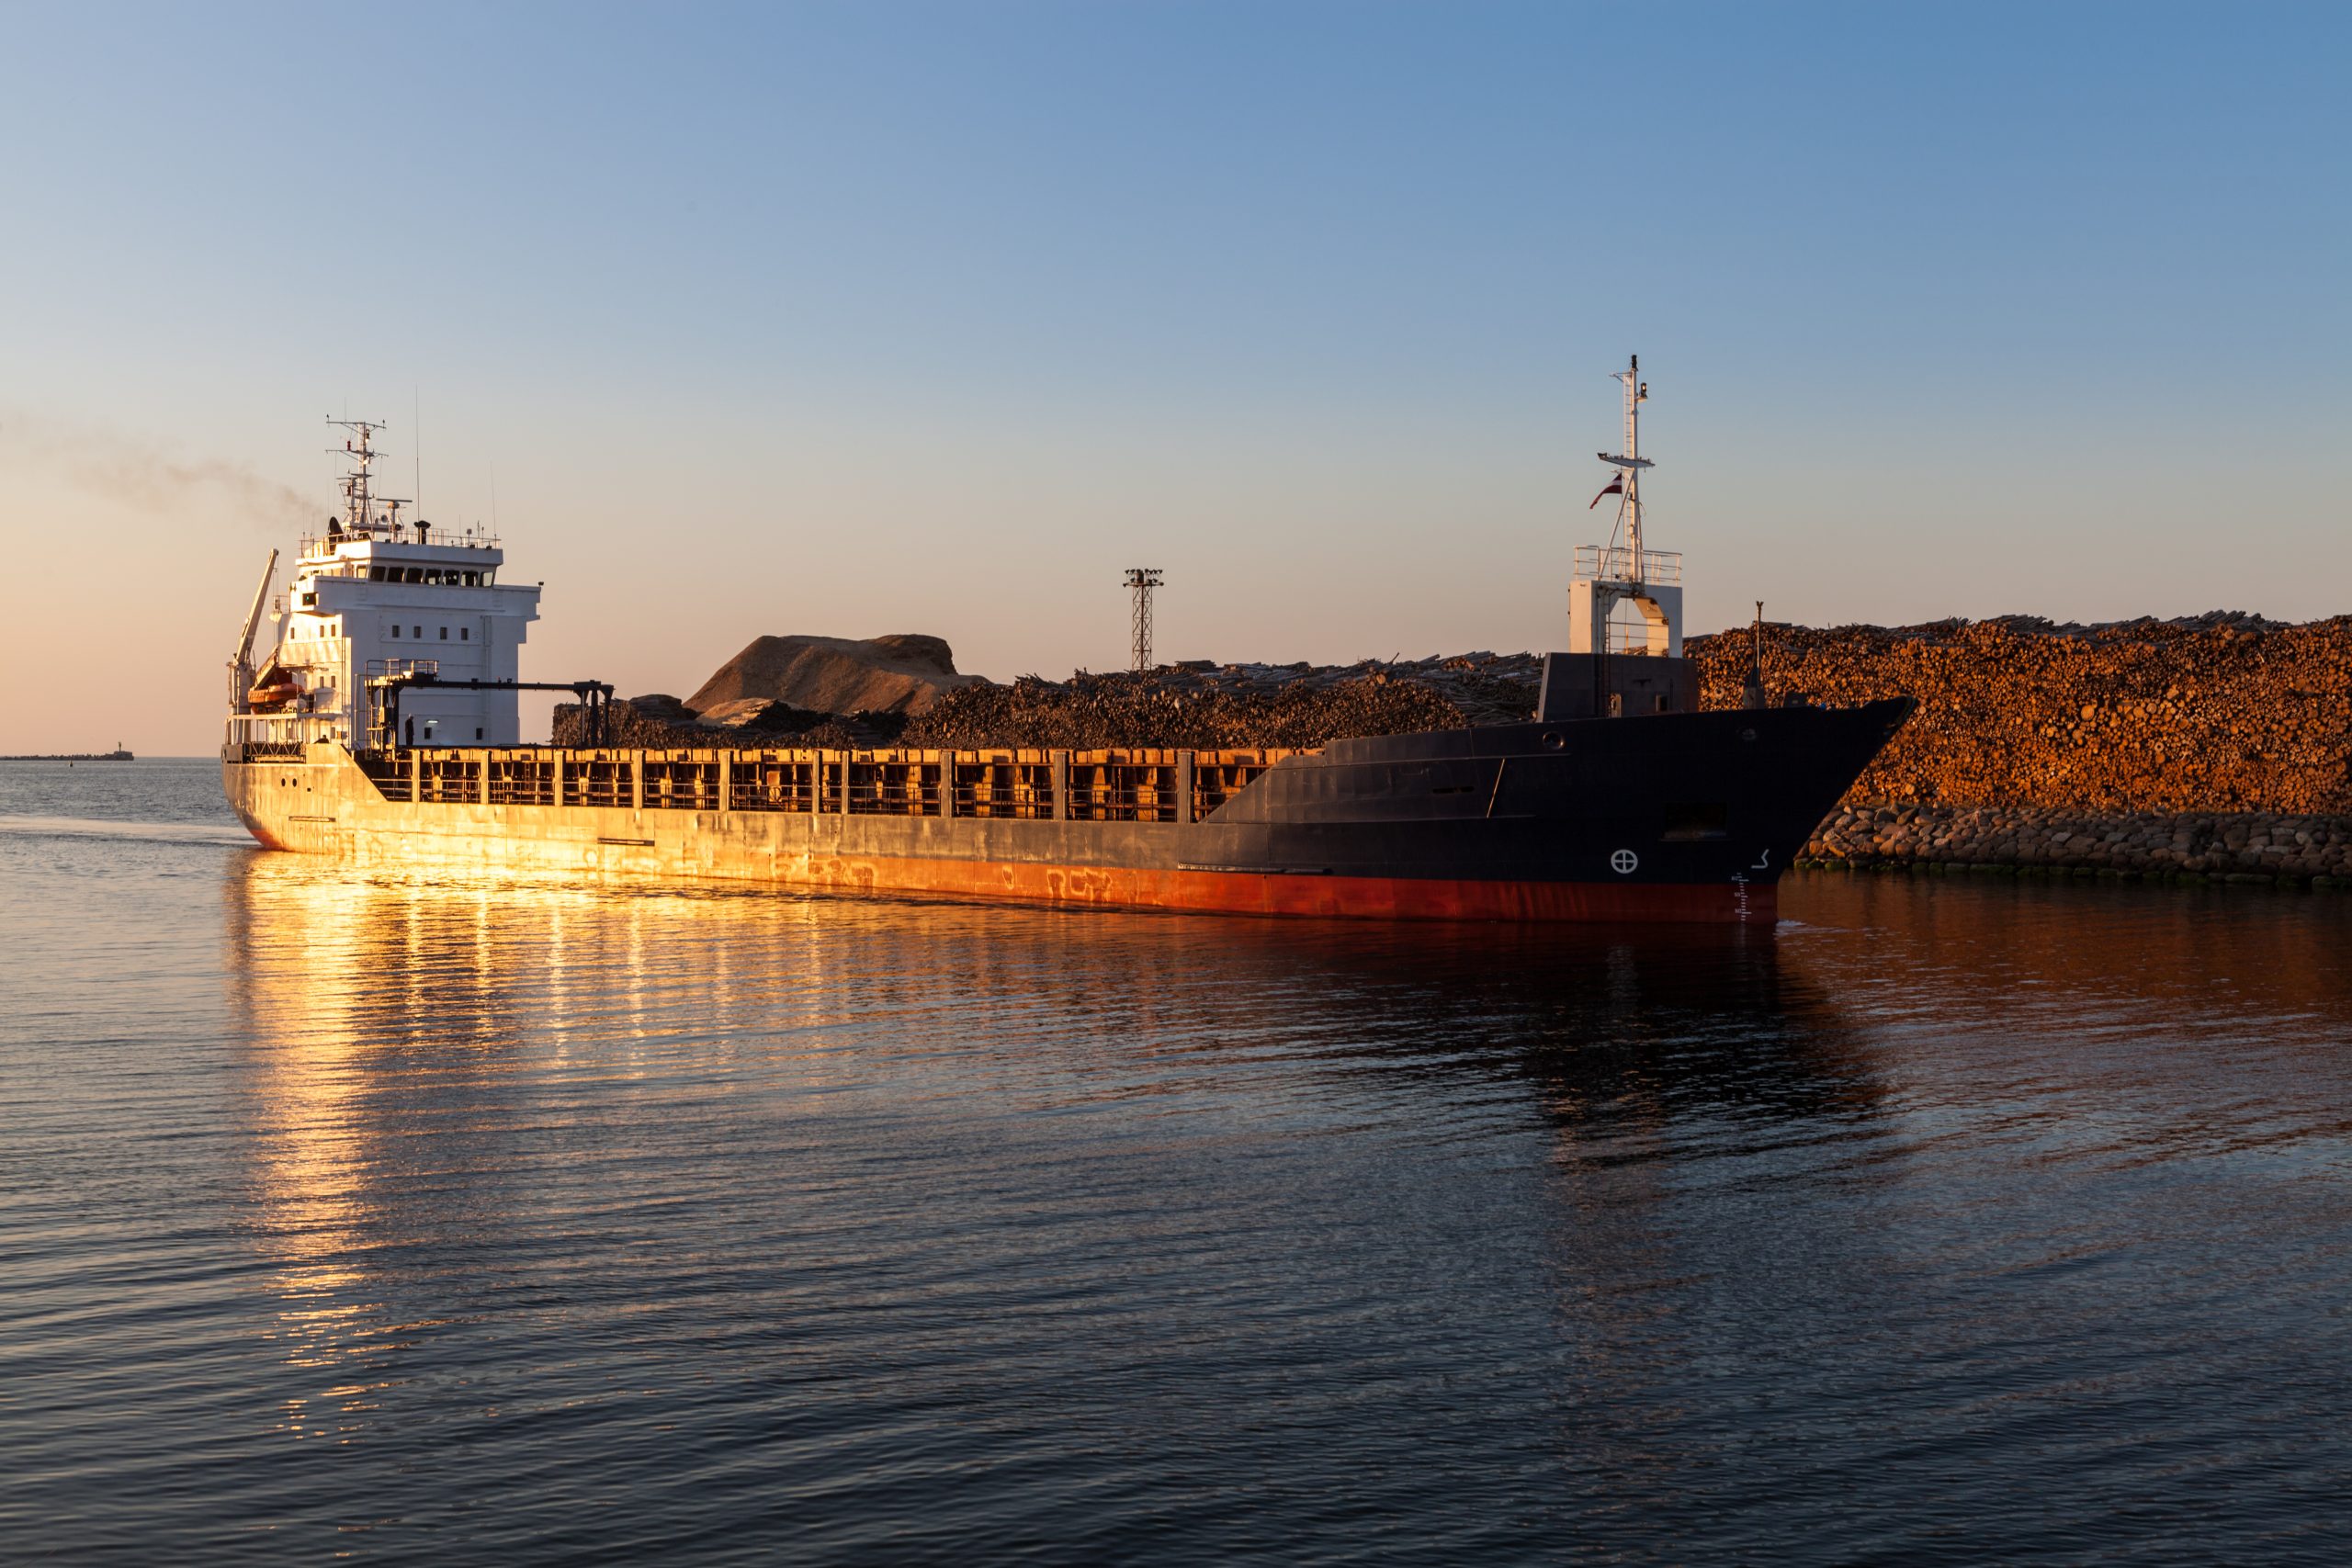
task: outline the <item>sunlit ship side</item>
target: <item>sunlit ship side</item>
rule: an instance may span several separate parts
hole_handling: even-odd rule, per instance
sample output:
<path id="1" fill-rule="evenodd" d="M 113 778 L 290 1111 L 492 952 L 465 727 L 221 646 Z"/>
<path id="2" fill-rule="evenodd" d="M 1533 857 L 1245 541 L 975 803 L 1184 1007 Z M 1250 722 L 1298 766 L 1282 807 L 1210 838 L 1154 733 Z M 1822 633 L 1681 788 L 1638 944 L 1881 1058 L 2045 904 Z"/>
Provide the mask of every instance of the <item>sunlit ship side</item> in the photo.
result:
<path id="1" fill-rule="evenodd" d="M 1570 649 L 1546 656 L 1542 695 L 1525 723 L 1337 740 L 1317 750 L 659 750 L 517 745 L 518 656 L 539 590 L 501 582 L 498 541 L 437 532 L 370 494 L 373 425 L 356 424 L 341 516 L 301 546 L 274 649 L 256 668 L 251 654 L 277 558 L 254 601 L 235 661 L 222 772 L 229 801 L 261 844 L 369 864 L 424 863 L 643 876 L 736 878 L 813 887 L 1277 915 L 1394 919 L 1770 921 L 1781 870 L 1910 711 L 1903 699 L 1838 710 L 1803 705 L 1698 711 L 1694 673 L 1681 654 L 1679 558 L 1641 547 L 1638 363 L 1625 381 L 1627 450 L 1609 462 L 1627 544 L 1580 550 L 1570 592 Z M 610 689 L 584 682 L 528 684 L 574 692 L 594 716 Z"/>

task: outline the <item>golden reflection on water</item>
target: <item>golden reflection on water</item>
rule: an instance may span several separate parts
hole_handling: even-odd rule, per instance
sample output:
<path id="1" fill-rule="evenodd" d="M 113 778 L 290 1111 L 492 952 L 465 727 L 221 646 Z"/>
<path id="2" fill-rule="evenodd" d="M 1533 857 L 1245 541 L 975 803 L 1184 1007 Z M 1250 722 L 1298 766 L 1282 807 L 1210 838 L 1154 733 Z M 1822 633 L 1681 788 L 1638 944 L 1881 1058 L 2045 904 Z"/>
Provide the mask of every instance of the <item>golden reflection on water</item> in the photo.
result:
<path id="1" fill-rule="evenodd" d="M 1783 931 L 1351 926 L 807 896 L 763 888 L 390 875 L 292 855 L 254 854 L 229 878 L 227 974 L 247 1054 L 261 1249 L 271 1262 L 272 1350 L 315 1392 L 285 1402 L 281 1428 L 297 1438 L 349 1436 L 406 1375 L 412 1348 L 470 1308 L 436 1271 L 480 1277 L 531 1224 L 532 1183 L 565 1136 L 726 1104 L 716 1128 L 759 1148 L 874 1094 L 937 1125 L 1114 1104 L 1214 1120 L 1239 1137 L 1317 1114 L 1318 1100 L 1409 1134 L 1419 1099 L 1448 1116 L 1548 1129 L 1546 1206 L 1557 1311 L 1607 1382 L 1630 1389 L 1677 1375 L 1652 1361 L 1662 1280 L 1678 1277 L 1677 1238 L 1659 1217 L 1676 1206 L 1689 1139 L 1835 1135 L 1986 1103 L 1988 1079 L 2020 1079 L 2008 1050 L 2018 1027 L 2132 1032 L 2166 1008 L 2345 1009 L 2339 925 L 2308 919 L 2233 925 L 2173 893 L 1815 882 L 1792 889 Z M 2128 1093 L 2093 1051 L 2056 1046 L 2029 1060 L 2051 1103 L 2098 1111 Z M 1791 1258 L 1855 1250 L 1843 1234 L 1807 1235 L 1800 1207 L 1775 1212 Z M 1875 1182 L 1898 1191 L 1910 1158 L 1898 1142 L 1881 1151 Z M 1280 1061 L 1297 1096 L 1256 1070 Z"/>
<path id="2" fill-rule="evenodd" d="M 270 1287 L 278 1303 L 271 1337 L 286 1364 L 316 1376 L 318 1393 L 284 1403 L 281 1429 L 298 1438 L 348 1433 L 394 1379 L 403 1343 L 435 1325 L 388 1313 L 368 1259 L 379 1247 L 396 1244 L 402 1170 L 388 1170 L 392 1134 L 372 1119 L 382 1078 L 414 1071 L 413 1043 L 428 1037 L 447 1055 L 478 1053 L 512 1035 L 516 1016 L 537 1011 L 560 1027 L 570 976 L 567 917 L 586 895 L 553 887 L 526 892 L 461 879 L 408 882 L 359 876 L 326 863 L 286 855 L 253 855 L 230 881 L 228 977 L 248 1049 L 262 1246 L 277 1265 Z M 521 944 L 537 955 L 528 967 L 510 963 L 505 949 Z"/>
<path id="3" fill-rule="evenodd" d="M 372 1199 L 367 1131 L 356 1119 L 370 1048 L 354 1015 L 360 990 L 349 982 L 354 946 L 346 939 L 358 901 L 351 889 L 324 877 L 281 874 L 291 868 L 276 857 L 255 857 L 242 878 L 232 878 L 229 925 L 231 996 L 252 1045 L 250 1063 L 262 1246 L 277 1266 L 269 1286 L 278 1303 L 270 1338 L 288 1365 L 315 1375 L 316 1395 L 288 1397 L 281 1405 L 280 1430 L 296 1438 L 331 1436 L 370 1409 L 379 1380 L 345 1381 L 347 1370 L 375 1348 L 378 1303 L 369 1294 L 368 1272 L 354 1259 L 364 1251 Z M 387 957 L 398 935 L 379 919 L 368 927 Z M 385 964 L 387 984 L 400 986 L 402 970 Z"/>
<path id="4" fill-rule="evenodd" d="M 861 1077 L 850 1039 L 890 1049 L 895 1020 L 911 1039 L 965 998 L 1036 983 L 1034 964 L 997 964 L 960 942 L 987 910 L 775 895 L 766 890 L 370 874 L 308 856 L 248 856 L 228 880 L 226 976 L 246 1048 L 261 1247 L 273 1263 L 276 1353 L 316 1381 L 317 1393 L 286 1402 L 282 1429 L 300 1438 L 347 1432 L 393 1379 L 409 1341 L 439 1325 L 440 1303 L 387 1303 L 376 1256 L 403 1247 L 447 1253 L 504 1222 L 492 1191 L 466 1205 L 435 1190 L 435 1149 L 448 1139 L 560 1131 L 571 1115 L 630 1115 L 679 1089 L 655 1080 L 688 1061 L 695 1097 L 726 1096 L 741 1066 L 786 1065 L 804 1114 L 819 1113 L 828 1084 Z M 922 958 L 944 935 L 971 970 L 945 987 Z M 594 1089 L 588 1111 L 536 1090 L 576 1079 Z"/>

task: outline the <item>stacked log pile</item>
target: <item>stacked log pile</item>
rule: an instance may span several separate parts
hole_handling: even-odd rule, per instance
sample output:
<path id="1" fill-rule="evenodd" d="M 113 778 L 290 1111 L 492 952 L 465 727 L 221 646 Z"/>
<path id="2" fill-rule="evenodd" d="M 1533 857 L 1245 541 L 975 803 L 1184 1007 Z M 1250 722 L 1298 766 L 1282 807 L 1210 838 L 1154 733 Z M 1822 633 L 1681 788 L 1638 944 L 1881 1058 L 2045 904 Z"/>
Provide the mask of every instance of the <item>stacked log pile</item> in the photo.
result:
<path id="1" fill-rule="evenodd" d="M 2293 626 L 2217 613 L 2185 621 L 2068 626 L 2023 617 L 1900 628 L 1765 626 L 1761 644 L 1767 692 L 1840 705 L 1903 693 L 1922 705 L 1805 849 L 1808 859 L 1831 866 L 1896 866 L 2341 885 L 2352 869 L 2352 616 Z M 1689 639 L 1707 706 L 1736 705 L 1751 657 L 1749 632 Z"/>
<path id="2" fill-rule="evenodd" d="M 2188 620 L 2077 626 L 2020 617 L 1897 628 L 1765 626 L 1761 646 L 1767 693 L 1839 705 L 1907 694 L 1920 708 L 1804 851 L 1817 864 L 1985 868 L 2086 874 L 2352 883 L 2352 616 L 2295 626 L 2219 613 Z M 1520 721 L 1532 709 L 1541 671 L 1536 656 L 1480 654 L 1349 666 L 1197 664 L 943 690 L 925 712 L 831 715 L 742 699 L 699 714 L 672 697 L 614 703 L 608 745 L 656 747 L 1315 747 L 1343 737 Z M 1753 646 L 1747 629 L 1688 639 L 1706 707 L 1738 706 Z M 587 744 L 582 714 L 557 709 L 557 743 Z"/>
<path id="3" fill-rule="evenodd" d="M 699 714 L 673 697 L 660 694 L 613 702 L 609 708 L 605 744 L 617 747 L 754 749 L 781 746 L 901 747 L 943 749 L 1164 747 L 1316 747 L 1340 738 L 1520 721 L 1532 710 L 1541 662 L 1532 655 L 1474 654 L 1417 660 L 1337 666 L 1193 663 L 1142 672 L 1078 673 L 1060 682 L 1028 675 L 1008 685 L 977 683 L 942 692 L 922 713 L 816 714 L 777 703 L 751 713 L 733 704 Z M 573 704 L 556 708 L 554 740 L 560 746 L 589 745 L 585 714 Z"/>
<path id="4" fill-rule="evenodd" d="M 1025 677 L 1009 686 L 972 686 L 944 694 L 902 732 L 901 744 L 940 748 L 1169 746 L 1204 749 L 1244 747 L 1316 747 L 1344 737 L 1410 732 L 1524 719 L 1532 710 L 1538 665 L 1533 656 L 1484 654 L 1341 667 L 1190 664 L 1139 673 L 1079 673 L 1065 682 Z"/>
<path id="5" fill-rule="evenodd" d="M 867 748 L 889 743 L 885 731 L 895 733 L 895 716 L 879 730 L 856 723 L 855 718 L 797 709 L 780 702 L 763 705 L 728 704 L 732 710 L 724 720 L 697 715 L 673 695 L 658 694 L 612 701 L 606 706 L 602 746 L 617 749 L 754 749 L 775 747 Z M 590 730 L 586 711 L 578 705 L 563 704 L 555 708 L 551 739 L 557 746 L 586 748 L 599 743 Z"/>
<path id="6" fill-rule="evenodd" d="M 2352 617 L 2287 626 L 2244 615 L 2212 615 L 2184 622 L 2143 621 L 2087 628 L 2019 618 L 1901 628 L 1860 626 L 1824 629 L 1767 625 L 1763 637 L 1765 685 L 1774 700 L 1794 692 L 1837 706 L 1902 693 L 1919 699 L 1919 711 L 1851 791 L 1849 800 L 2075 808 L 2106 811 L 2352 813 Z M 1744 630 L 1690 639 L 1686 649 L 1701 671 L 1703 706 L 1736 706 L 1748 663 L 1749 634 Z"/>

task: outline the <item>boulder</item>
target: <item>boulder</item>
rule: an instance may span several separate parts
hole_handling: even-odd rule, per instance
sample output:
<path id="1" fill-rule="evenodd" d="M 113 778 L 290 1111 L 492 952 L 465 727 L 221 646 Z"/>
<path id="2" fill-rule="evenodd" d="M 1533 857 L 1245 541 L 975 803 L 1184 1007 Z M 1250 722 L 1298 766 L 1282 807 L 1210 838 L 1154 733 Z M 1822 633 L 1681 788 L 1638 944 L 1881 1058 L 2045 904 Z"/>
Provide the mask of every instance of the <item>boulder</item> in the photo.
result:
<path id="1" fill-rule="evenodd" d="M 917 634 L 899 634 L 867 639 L 804 636 L 766 636 L 756 638 L 713 674 L 684 705 L 700 715 L 714 715 L 724 705 L 759 700 L 812 713 L 915 715 L 927 711 L 944 692 L 986 682 L 985 678 L 956 671 L 951 648 L 943 638 Z"/>

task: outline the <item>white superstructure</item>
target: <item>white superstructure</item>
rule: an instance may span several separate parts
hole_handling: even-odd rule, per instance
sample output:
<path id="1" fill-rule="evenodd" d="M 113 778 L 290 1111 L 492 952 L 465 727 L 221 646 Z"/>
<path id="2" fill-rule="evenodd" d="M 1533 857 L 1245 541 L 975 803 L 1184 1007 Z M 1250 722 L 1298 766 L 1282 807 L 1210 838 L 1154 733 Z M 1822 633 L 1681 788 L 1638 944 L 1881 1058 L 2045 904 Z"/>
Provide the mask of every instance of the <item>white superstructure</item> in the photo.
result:
<path id="1" fill-rule="evenodd" d="M 301 744 L 330 739 L 354 748 L 378 742 L 421 746 L 510 746 L 520 742 L 516 693 L 426 684 L 409 688 L 400 705 L 401 735 L 370 737 L 369 680 L 430 671 L 443 682 L 515 681 L 528 625 L 537 618 L 540 586 L 502 583 L 503 549 L 492 536 L 437 529 L 399 515 L 406 502 L 372 494 L 370 466 L 382 456 L 371 444 L 377 423 L 337 422 L 354 433 L 344 447 L 354 466 L 342 481 L 345 506 L 322 535 L 300 539 L 293 578 L 277 611 L 276 645 L 257 665 L 250 654 L 261 597 L 232 665 L 231 742 Z"/>

